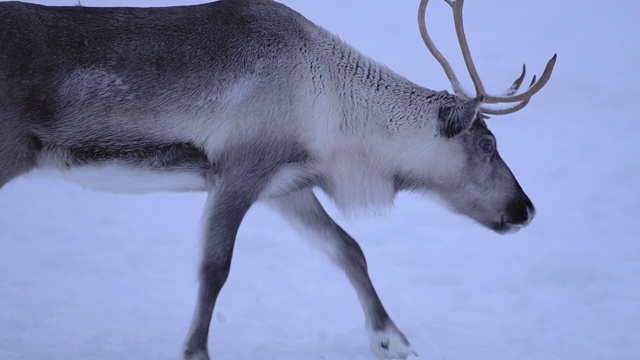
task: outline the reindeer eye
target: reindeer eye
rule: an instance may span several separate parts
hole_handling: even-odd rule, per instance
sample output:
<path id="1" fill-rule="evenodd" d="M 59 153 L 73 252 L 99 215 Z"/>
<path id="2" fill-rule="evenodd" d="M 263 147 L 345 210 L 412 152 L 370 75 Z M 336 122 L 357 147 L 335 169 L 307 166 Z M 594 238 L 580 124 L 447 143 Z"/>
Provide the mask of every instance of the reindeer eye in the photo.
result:
<path id="1" fill-rule="evenodd" d="M 494 148 L 494 145 L 492 140 L 488 139 L 485 138 L 480 141 L 479 146 L 482 151 L 488 154 L 493 152 Z"/>

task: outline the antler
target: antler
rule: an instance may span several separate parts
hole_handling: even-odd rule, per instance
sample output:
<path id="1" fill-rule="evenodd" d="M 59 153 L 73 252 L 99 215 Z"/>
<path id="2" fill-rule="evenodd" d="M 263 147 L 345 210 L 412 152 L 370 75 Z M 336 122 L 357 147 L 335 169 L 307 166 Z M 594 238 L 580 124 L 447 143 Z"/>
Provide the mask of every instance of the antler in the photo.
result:
<path id="1" fill-rule="evenodd" d="M 453 8 L 454 21 L 457 37 L 462 51 L 466 66 L 474 84 L 475 88 L 476 94 L 483 95 L 487 104 L 512 103 L 517 102 L 519 103 L 509 108 L 501 109 L 496 109 L 488 108 L 483 106 L 480 110 L 483 114 L 490 115 L 502 115 L 512 113 L 520 110 L 528 104 L 532 96 L 542 89 L 546 84 L 550 77 L 554 67 L 557 57 L 557 53 L 549 60 L 541 77 L 536 82 L 536 76 L 534 76 L 528 88 L 525 92 L 517 94 L 526 76 L 526 66 L 523 64 L 523 69 L 521 74 L 508 89 L 503 96 L 493 96 L 486 93 L 484 86 L 479 76 L 471 56 L 463 25 L 463 15 L 462 11 L 464 0 L 443 0 Z M 475 97 L 468 94 L 463 90 L 455 73 L 448 62 L 435 45 L 428 33 L 425 22 L 425 16 L 427 5 L 430 0 L 422 0 L 419 7 L 418 14 L 418 21 L 421 35 L 425 44 L 431 53 L 443 68 L 452 85 L 455 94 L 466 99 L 471 99 Z"/>

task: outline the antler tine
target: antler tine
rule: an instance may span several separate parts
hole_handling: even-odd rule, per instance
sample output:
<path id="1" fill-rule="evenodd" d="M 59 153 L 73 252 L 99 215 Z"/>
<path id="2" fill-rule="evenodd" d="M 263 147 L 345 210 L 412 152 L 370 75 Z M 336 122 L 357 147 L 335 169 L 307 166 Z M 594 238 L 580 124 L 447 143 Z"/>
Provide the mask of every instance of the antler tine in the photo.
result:
<path id="1" fill-rule="evenodd" d="M 518 77 L 505 93 L 503 96 L 511 96 L 515 94 L 516 94 L 523 82 L 526 76 L 526 64 L 523 64 L 522 74 Z"/>
<path id="2" fill-rule="evenodd" d="M 497 96 L 485 95 L 485 103 L 493 103 L 514 102 L 518 102 L 530 98 L 544 87 L 550 78 L 556 62 L 557 58 L 557 54 L 554 54 L 552 58 L 548 62 L 543 72 L 538 81 L 537 81 L 526 91 L 522 93 L 517 95 L 505 96 Z"/>
<path id="3" fill-rule="evenodd" d="M 475 97 L 466 93 L 462 88 L 460 82 L 448 61 L 445 58 L 435 45 L 433 41 L 428 33 L 425 22 L 426 10 L 429 0 L 421 0 L 418 12 L 418 20 L 421 37 L 428 49 L 444 70 L 446 75 L 451 83 L 454 93 L 459 96 L 468 99 Z M 445 0 L 449 5 L 453 7 L 455 3 L 451 0 Z"/>
<path id="4" fill-rule="evenodd" d="M 481 107 L 480 112 L 484 115 L 504 115 L 516 112 L 520 110 L 530 103 L 531 97 L 528 97 L 516 105 L 508 108 L 502 109 L 496 109 Z M 536 75 L 532 79 L 531 83 L 529 86 L 529 90 L 536 82 Z M 524 70 L 522 75 L 519 79 L 524 78 Z M 522 80 L 519 81 L 522 83 Z"/>

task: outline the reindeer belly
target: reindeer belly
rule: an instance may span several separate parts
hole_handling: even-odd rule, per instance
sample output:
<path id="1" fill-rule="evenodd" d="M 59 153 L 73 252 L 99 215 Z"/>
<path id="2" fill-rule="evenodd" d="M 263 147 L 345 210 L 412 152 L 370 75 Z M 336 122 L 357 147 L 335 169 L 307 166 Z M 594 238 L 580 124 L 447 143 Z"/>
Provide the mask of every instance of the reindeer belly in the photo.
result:
<path id="1" fill-rule="evenodd" d="M 63 179 L 74 182 L 91 189 L 114 192 L 140 193 L 164 191 L 204 191 L 207 187 L 207 178 L 211 165 L 203 151 L 193 145 L 185 143 L 176 144 L 146 145 L 119 147 L 98 147 L 92 146 L 68 148 L 53 147 L 44 149 L 39 160 L 41 168 L 55 170 Z"/>

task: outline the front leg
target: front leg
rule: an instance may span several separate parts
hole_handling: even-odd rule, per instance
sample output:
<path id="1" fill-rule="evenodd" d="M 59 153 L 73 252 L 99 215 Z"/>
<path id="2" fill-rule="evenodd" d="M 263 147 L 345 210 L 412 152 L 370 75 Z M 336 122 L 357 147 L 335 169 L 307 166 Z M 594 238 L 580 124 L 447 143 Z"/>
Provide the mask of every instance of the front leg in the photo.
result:
<path id="1" fill-rule="evenodd" d="M 386 311 L 375 290 L 369 276 L 365 256 L 357 242 L 337 224 L 324 209 L 311 189 L 307 188 L 274 199 L 270 202 L 273 207 L 286 217 L 295 228 L 302 231 L 306 238 L 311 241 L 321 249 L 344 271 L 355 290 L 364 311 L 371 348 L 375 355 L 382 359 L 405 359 L 411 355 L 416 355 L 406 337 L 396 326 Z"/>
<path id="2" fill-rule="evenodd" d="M 255 199 L 255 190 L 259 182 L 255 181 L 254 186 L 247 186 L 247 178 L 241 182 L 230 179 L 224 179 L 216 191 L 210 191 L 207 201 L 206 210 L 203 257 L 200 272 L 200 285 L 196 309 L 192 320 L 191 329 L 186 342 L 184 353 L 185 360 L 209 360 L 207 343 L 210 324 L 216 300 L 228 276 L 231 262 L 236 235 L 243 218 Z"/>

